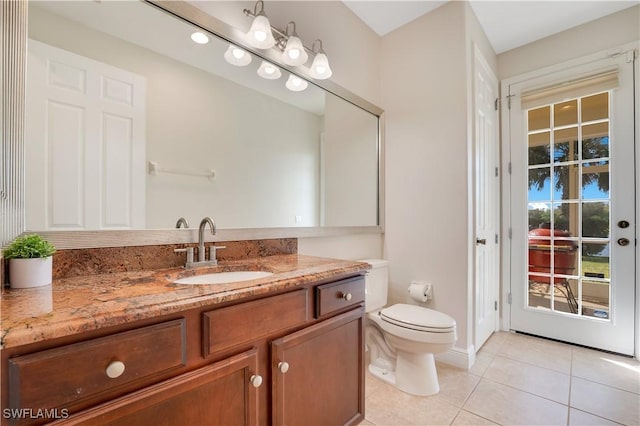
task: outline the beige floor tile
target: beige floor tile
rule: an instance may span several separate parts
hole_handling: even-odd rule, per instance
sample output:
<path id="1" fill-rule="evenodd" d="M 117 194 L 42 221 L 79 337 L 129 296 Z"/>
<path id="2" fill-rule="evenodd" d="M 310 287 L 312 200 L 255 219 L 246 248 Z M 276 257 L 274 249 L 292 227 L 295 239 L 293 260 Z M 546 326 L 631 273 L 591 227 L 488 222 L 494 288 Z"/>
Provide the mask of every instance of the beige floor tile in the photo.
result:
<path id="1" fill-rule="evenodd" d="M 433 397 L 458 407 L 462 407 L 464 403 L 480 381 L 480 377 L 470 374 L 465 370 L 445 364 L 437 363 L 437 369 L 440 392 Z"/>
<path id="2" fill-rule="evenodd" d="M 361 423 L 360 422 L 358 426 L 377 426 L 373 423 L 372 423 L 365 419 L 365 421 L 364 419 Z"/>
<path id="3" fill-rule="evenodd" d="M 483 345 L 481 348 L 476 348 L 491 353 L 498 353 L 500 349 L 506 340 L 508 335 L 512 333 L 501 331 L 494 333 Z"/>
<path id="4" fill-rule="evenodd" d="M 570 376 L 565 374 L 517 361 L 506 358 L 496 355 L 483 377 L 548 399 L 567 405 L 569 400 Z"/>
<path id="5" fill-rule="evenodd" d="M 479 376 L 483 376 L 495 356 L 495 354 L 488 352 L 483 349 L 481 349 L 476 355 L 475 361 L 473 365 L 469 371 L 472 374 Z"/>
<path id="6" fill-rule="evenodd" d="M 573 376 L 571 386 L 571 394 L 570 403 L 571 407 L 611 420 L 628 425 L 636 425 L 640 424 L 640 395 L 579 378 Z"/>
<path id="7" fill-rule="evenodd" d="M 500 424 L 553 425 L 567 425 L 568 407 L 563 405 L 483 378 L 463 407 L 467 411 Z"/>
<path id="8" fill-rule="evenodd" d="M 374 392 L 379 389 L 384 382 L 377 378 L 367 371 L 366 370 L 365 377 L 365 398 L 369 396 Z"/>
<path id="9" fill-rule="evenodd" d="M 452 425 L 457 426 L 463 426 L 467 425 L 472 426 L 479 425 L 477 426 L 491 425 L 495 425 L 497 424 L 491 421 L 464 410 L 461 410 L 460 412 L 452 424 Z"/>
<path id="10" fill-rule="evenodd" d="M 569 417 L 569 426 L 610 426 L 608 425 L 618 426 L 619 424 L 591 414 L 572 408 L 570 408 Z"/>
<path id="11" fill-rule="evenodd" d="M 593 381 L 613 387 L 640 394 L 640 362 L 633 359 L 615 355 L 608 354 L 603 352 L 581 348 L 575 348 L 573 352 L 572 371 L 573 376 Z"/>
<path id="12" fill-rule="evenodd" d="M 535 337 L 511 333 L 499 350 L 498 355 L 508 358 L 567 374 L 571 372 L 572 346 Z"/>
<path id="13" fill-rule="evenodd" d="M 379 426 L 392 425 L 450 425 L 457 415 L 459 408 L 433 397 L 418 397 L 404 393 L 387 384 L 383 385 L 365 400 L 366 409 L 365 416 L 367 420 Z"/>

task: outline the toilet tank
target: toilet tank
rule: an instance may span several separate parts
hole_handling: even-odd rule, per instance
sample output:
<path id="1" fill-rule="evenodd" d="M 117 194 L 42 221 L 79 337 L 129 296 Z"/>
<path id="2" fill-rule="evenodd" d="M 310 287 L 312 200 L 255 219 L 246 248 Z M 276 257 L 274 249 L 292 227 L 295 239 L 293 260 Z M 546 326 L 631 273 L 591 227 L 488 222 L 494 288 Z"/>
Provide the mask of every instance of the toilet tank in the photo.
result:
<path id="1" fill-rule="evenodd" d="M 372 268 L 365 277 L 365 308 L 367 312 L 373 311 L 382 308 L 387 302 L 389 263 L 387 260 L 377 259 L 365 259 L 360 262 L 365 262 L 370 264 Z"/>

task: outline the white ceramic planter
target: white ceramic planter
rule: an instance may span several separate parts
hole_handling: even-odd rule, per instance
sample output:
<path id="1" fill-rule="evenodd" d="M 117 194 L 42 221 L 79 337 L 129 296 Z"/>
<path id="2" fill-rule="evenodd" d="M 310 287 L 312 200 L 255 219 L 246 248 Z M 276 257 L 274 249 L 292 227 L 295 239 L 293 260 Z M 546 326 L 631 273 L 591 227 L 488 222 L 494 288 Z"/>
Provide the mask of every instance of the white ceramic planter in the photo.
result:
<path id="1" fill-rule="evenodd" d="M 9 280 L 11 288 L 28 288 L 44 286 L 52 283 L 52 256 L 44 258 L 16 259 L 9 259 Z"/>

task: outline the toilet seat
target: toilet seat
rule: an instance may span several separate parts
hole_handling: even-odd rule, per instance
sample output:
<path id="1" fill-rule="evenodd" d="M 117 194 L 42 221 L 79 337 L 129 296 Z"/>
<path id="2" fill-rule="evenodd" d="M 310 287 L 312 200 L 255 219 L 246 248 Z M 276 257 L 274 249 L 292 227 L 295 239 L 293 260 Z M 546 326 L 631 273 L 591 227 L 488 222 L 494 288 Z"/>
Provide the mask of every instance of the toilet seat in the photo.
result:
<path id="1" fill-rule="evenodd" d="M 444 313 L 418 306 L 405 304 L 396 304 L 386 308 L 382 309 L 379 314 L 381 320 L 398 326 L 421 332 L 440 333 L 448 333 L 455 331 L 456 323 L 454 319 Z"/>

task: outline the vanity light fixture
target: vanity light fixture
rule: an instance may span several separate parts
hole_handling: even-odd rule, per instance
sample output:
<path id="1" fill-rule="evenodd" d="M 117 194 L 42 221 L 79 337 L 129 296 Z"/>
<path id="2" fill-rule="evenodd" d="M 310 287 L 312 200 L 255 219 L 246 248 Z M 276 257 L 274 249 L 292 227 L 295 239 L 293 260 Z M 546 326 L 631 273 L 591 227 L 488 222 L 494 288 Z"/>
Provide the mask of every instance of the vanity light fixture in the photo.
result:
<path id="1" fill-rule="evenodd" d="M 209 41 L 209 37 L 205 34 L 201 32 L 194 32 L 191 36 L 192 41 L 199 44 L 207 44 Z"/>
<path id="2" fill-rule="evenodd" d="M 279 68 L 272 64 L 268 62 L 263 60 L 258 70 L 257 69 L 257 74 L 261 77 L 267 79 L 272 80 L 280 78 L 281 72 Z"/>
<path id="3" fill-rule="evenodd" d="M 301 91 L 305 90 L 308 86 L 307 82 L 301 78 L 292 74 L 291 74 L 288 79 L 285 85 L 289 90 L 294 91 Z"/>
<path id="4" fill-rule="evenodd" d="M 282 54 L 282 60 L 285 64 L 293 66 L 298 66 L 306 63 L 308 56 L 302 43 L 295 30 L 295 21 L 291 21 L 287 24 L 286 33 L 288 39 L 284 40 L 284 50 Z M 291 25 L 293 30 L 289 36 L 288 30 Z"/>
<path id="5" fill-rule="evenodd" d="M 264 11 L 264 4 L 262 0 L 258 0 L 255 5 L 253 13 L 254 19 L 250 28 L 246 35 L 246 41 L 253 47 L 261 49 L 268 49 L 272 47 L 277 43 L 273 36 L 270 23 Z M 251 12 L 245 9 L 245 14 L 249 13 L 250 15 Z M 260 12 L 257 12 L 258 5 L 260 5 Z"/>
<path id="6" fill-rule="evenodd" d="M 282 51 L 282 61 L 286 64 L 292 66 L 299 66 L 305 64 L 309 57 L 307 51 L 315 54 L 310 73 L 311 77 L 315 79 L 327 79 L 331 77 L 332 73 L 326 53 L 322 46 L 322 41 L 318 39 L 314 41 L 311 49 L 305 46 L 296 33 L 296 26 L 294 21 L 290 21 L 284 31 L 275 27 L 271 26 L 264 11 L 264 4 L 263 0 L 258 0 L 255 5 L 253 12 L 248 9 L 243 9 L 244 15 L 254 17 L 253 22 L 249 31 L 246 35 L 248 43 L 252 46 L 261 49 L 268 49 L 275 46 Z M 317 42 L 319 45 L 317 52 L 314 48 Z M 293 31 L 288 32 L 291 26 Z"/>
<path id="7" fill-rule="evenodd" d="M 317 41 L 319 45 L 319 49 L 316 54 L 311 66 L 310 73 L 311 76 L 316 79 L 327 79 L 331 77 L 332 71 L 329 65 L 328 59 L 323 49 L 321 40 L 318 39 L 313 42 L 312 49 L 314 48 Z"/>
<path id="8" fill-rule="evenodd" d="M 224 55 L 225 60 L 229 63 L 236 66 L 245 66 L 252 62 L 252 58 L 250 54 L 244 50 L 232 44 L 230 44 L 227 50 Z"/>

